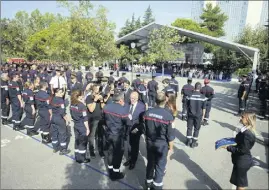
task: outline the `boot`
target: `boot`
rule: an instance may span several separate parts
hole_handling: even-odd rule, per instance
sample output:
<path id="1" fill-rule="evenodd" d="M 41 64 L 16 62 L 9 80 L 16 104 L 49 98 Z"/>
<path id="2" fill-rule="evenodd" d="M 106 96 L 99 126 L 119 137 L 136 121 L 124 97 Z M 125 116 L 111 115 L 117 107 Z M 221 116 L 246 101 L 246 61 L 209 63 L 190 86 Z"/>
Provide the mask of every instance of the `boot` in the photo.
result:
<path id="1" fill-rule="evenodd" d="M 68 149 L 64 149 L 60 151 L 59 155 L 65 155 L 70 153 L 71 151 Z"/>
<path id="2" fill-rule="evenodd" d="M 191 138 L 187 138 L 186 142 L 186 146 L 191 146 L 192 140 Z"/>
<path id="3" fill-rule="evenodd" d="M 94 151 L 90 151 L 90 157 L 94 159 L 95 158 L 96 158 L 95 152 Z"/>
<path id="4" fill-rule="evenodd" d="M 121 172 L 113 172 L 111 180 L 114 181 L 119 180 L 124 178 L 124 174 Z"/>
<path id="5" fill-rule="evenodd" d="M 51 138 L 49 133 L 47 136 L 46 134 L 46 138 L 45 136 L 47 143 L 51 143 L 51 141 L 52 143 Z"/>
<path id="6" fill-rule="evenodd" d="M 147 183 L 147 180 L 145 183 L 145 188 L 146 190 L 150 190 L 152 188 L 153 184 L 153 182 Z"/>
<path id="7" fill-rule="evenodd" d="M 198 146 L 197 140 L 193 139 L 191 146 L 191 148 L 194 148 Z"/>
<path id="8" fill-rule="evenodd" d="M 3 118 L 2 119 L 2 125 L 7 125 L 7 119 Z"/>

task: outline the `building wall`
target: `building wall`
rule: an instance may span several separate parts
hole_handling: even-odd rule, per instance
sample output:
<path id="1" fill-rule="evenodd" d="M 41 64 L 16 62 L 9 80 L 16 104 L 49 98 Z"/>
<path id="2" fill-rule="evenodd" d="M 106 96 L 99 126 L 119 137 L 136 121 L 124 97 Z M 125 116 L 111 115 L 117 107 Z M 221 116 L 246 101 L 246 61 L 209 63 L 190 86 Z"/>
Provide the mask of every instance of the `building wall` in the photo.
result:
<path id="1" fill-rule="evenodd" d="M 260 20 L 259 24 L 262 25 L 268 24 L 267 20 L 268 22 L 268 9 L 269 9 L 268 5 L 268 1 L 263 1 L 262 5 L 262 9 L 261 13 Z"/>

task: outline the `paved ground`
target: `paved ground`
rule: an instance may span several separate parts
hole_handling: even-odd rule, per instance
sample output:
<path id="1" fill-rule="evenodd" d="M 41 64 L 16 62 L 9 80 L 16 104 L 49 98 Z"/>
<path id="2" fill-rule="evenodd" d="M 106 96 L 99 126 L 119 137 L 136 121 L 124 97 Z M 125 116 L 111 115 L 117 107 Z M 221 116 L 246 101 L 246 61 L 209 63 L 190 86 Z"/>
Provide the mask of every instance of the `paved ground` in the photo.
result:
<path id="1" fill-rule="evenodd" d="M 62 188 L 75 189 L 141 189 L 144 183 L 145 175 L 145 168 L 147 163 L 145 146 L 143 137 L 141 138 L 140 145 L 140 155 L 135 169 L 130 171 L 122 165 L 122 170 L 126 173 L 126 177 L 122 180 L 118 182 L 111 182 L 107 176 L 103 160 L 98 157 L 86 165 L 80 165 L 73 161 L 74 140 L 74 136 L 71 137 L 70 148 L 73 151 L 67 156 L 61 156 L 52 153 L 51 147 L 40 143 L 40 137 L 32 138 L 25 135 L 25 131 L 19 132 L 15 132 L 8 126 L 1 126 L 1 189 L 58 189 Z M 164 178 L 164 189 L 231 189 L 232 185 L 229 183 L 232 167 L 230 153 L 223 149 L 215 151 L 214 146 L 215 141 L 221 138 L 228 137 L 232 137 L 236 128 L 239 124 L 238 117 L 234 116 L 238 108 L 236 96 L 238 85 L 237 83 L 230 83 L 212 82 L 211 85 L 216 91 L 216 97 L 213 101 L 213 107 L 211 113 L 210 125 L 202 128 L 200 132 L 199 141 L 199 146 L 195 149 L 188 148 L 184 145 L 186 130 L 186 123 L 176 118 L 176 126 L 175 133 L 176 137 L 174 153 L 169 161 L 167 165 L 167 172 Z M 261 143 L 257 142 L 252 150 L 253 155 L 260 166 L 252 167 L 248 173 L 249 185 L 249 189 L 268 189 L 268 147 Z M 257 120 L 257 131 L 258 135 L 268 135 L 268 121 L 263 121 Z M 181 88 L 187 79 L 178 78 Z M 181 110 L 181 104 L 178 100 L 178 109 Z"/>

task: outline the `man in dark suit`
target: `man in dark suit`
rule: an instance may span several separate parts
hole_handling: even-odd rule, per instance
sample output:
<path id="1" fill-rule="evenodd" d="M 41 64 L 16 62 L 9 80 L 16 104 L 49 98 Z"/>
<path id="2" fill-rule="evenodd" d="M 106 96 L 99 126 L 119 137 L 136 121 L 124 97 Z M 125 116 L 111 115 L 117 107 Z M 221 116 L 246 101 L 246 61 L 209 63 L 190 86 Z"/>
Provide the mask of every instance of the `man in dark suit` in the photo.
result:
<path id="1" fill-rule="evenodd" d="M 130 88 L 130 83 L 128 80 L 124 82 L 124 100 L 125 104 L 126 104 L 130 105 L 131 101 L 130 103 L 130 96 L 133 90 Z"/>
<path id="2" fill-rule="evenodd" d="M 138 101 L 139 97 L 139 94 L 135 91 L 131 93 L 130 97 L 131 103 L 129 107 L 129 114 L 128 116 L 131 122 L 131 126 L 129 129 L 129 134 L 127 140 L 127 144 L 129 140 L 128 153 L 128 158 L 127 162 L 124 163 L 124 166 L 129 166 L 130 170 L 134 169 L 138 156 L 139 151 L 139 147 L 140 137 L 142 133 L 143 125 L 143 115 L 146 109 L 145 105 L 142 102 Z"/>

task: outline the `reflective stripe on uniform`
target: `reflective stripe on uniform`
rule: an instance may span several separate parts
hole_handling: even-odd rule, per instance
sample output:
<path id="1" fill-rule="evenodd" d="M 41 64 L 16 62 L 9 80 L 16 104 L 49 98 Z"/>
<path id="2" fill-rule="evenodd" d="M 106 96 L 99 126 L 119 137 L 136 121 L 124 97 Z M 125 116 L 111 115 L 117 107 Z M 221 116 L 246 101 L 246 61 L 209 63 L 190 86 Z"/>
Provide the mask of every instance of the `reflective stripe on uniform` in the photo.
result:
<path id="1" fill-rule="evenodd" d="M 8 118 L 8 116 L 2 116 L 1 114 L 1 118 L 5 118 L 4 119 Z"/>
<path id="2" fill-rule="evenodd" d="M 45 135 L 48 135 L 50 133 L 48 132 L 41 132 Z"/>
<path id="3" fill-rule="evenodd" d="M 193 137 L 194 140 L 198 140 L 198 137 Z"/>
<path id="4" fill-rule="evenodd" d="M 148 183 L 152 183 L 153 181 L 153 179 L 149 179 L 149 181 L 147 178 L 146 182 Z"/>
<path id="5" fill-rule="evenodd" d="M 12 120 L 12 122 L 17 123 L 17 124 L 21 122 L 20 121 Z"/>
<path id="6" fill-rule="evenodd" d="M 34 126 L 30 126 L 26 125 L 25 128 L 29 128 L 30 129 L 34 128 Z"/>
<path id="7" fill-rule="evenodd" d="M 163 185 L 162 181 L 161 183 L 157 183 L 153 181 L 153 185 L 158 186 L 158 187 L 163 186 Z"/>
<path id="8" fill-rule="evenodd" d="M 54 144 L 58 143 L 58 141 L 52 141 L 52 144 Z"/>
<path id="9" fill-rule="evenodd" d="M 66 146 L 66 143 L 60 143 L 61 146 Z"/>
<path id="10" fill-rule="evenodd" d="M 84 154 L 86 153 L 86 150 L 79 150 L 79 152 L 77 153 Z"/>
<path id="11" fill-rule="evenodd" d="M 108 168 L 111 169 L 113 169 L 113 166 L 109 166 L 108 164 Z"/>
<path id="12" fill-rule="evenodd" d="M 120 169 L 117 169 L 113 168 L 113 171 L 116 172 L 120 172 Z"/>
<path id="13" fill-rule="evenodd" d="M 206 98 L 199 98 L 187 97 L 188 100 L 192 100 L 205 101 L 208 99 Z"/>
<path id="14" fill-rule="evenodd" d="M 187 136 L 187 138 L 192 138 L 192 136 Z"/>

